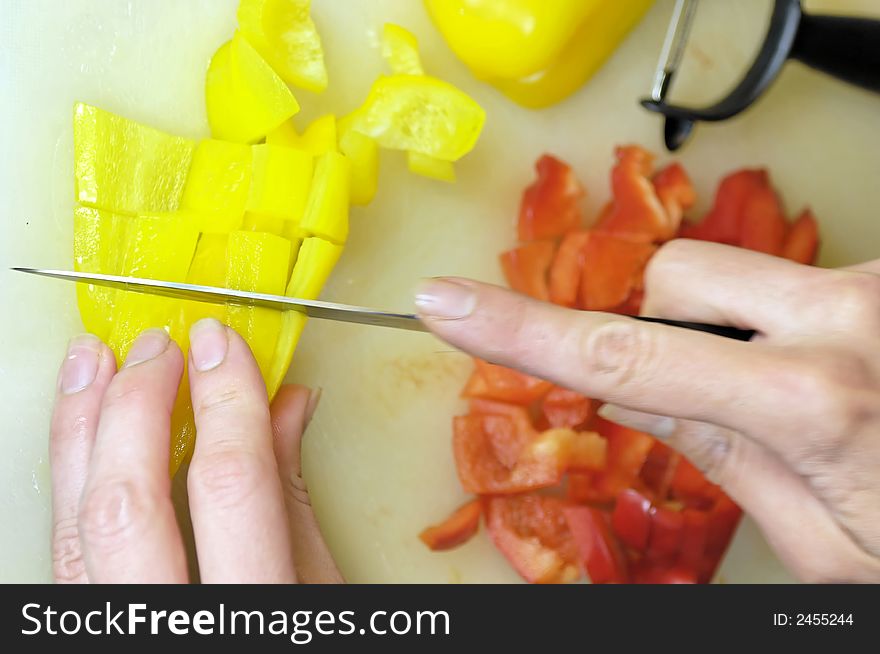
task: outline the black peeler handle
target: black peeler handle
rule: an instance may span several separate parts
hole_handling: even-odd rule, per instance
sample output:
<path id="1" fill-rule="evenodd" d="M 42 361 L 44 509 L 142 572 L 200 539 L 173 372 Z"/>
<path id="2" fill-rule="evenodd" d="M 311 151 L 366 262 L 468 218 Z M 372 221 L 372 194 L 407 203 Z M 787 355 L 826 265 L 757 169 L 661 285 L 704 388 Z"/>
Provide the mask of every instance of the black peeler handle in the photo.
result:
<path id="1" fill-rule="evenodd" d="M 811 67 L 848 82 L 876 92 L 880 92 L 880 20 L 858 17 L 823 15 L 813 15 L 802 13 L 796 36 L 789 56 Z"/>
<path id="2" fill-rule="evenodd" d="M 731 339 L 742 341 L 748 341 L 752 339 L 756 332 L 753 330 L 744 330 L 732 327 L 685 321 L 680 321 L 660 318 L 639 316 L 632 317 L 643 322 L 655 323 L 678 327 L 686 329 L 708 333 Z"/>

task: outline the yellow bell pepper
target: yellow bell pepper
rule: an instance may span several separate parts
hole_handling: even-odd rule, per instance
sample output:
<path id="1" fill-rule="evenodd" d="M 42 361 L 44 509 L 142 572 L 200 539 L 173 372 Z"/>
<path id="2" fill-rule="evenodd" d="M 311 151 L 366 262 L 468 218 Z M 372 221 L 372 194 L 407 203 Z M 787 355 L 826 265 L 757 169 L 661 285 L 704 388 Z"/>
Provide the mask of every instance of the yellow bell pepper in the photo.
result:
<path id="1" fill-rule="evenodd" d="M 412 172 L 419 175 L 447 182 L 456 182 L 456 177 L 455 168 L 453 163 L 425 155 L 421 153 L 410 151 L 407 155 L 408 168 Z"/>
<path id="2" fill-rule="evenodd" d="M 239 26 L 244 35 L 287 83 L 315 92 L 322 92 L 327 86 L 328 80 L 320 37 L 310 16 L 310 0 L 240 0 L 238 12 Z"/>
<path id="3" fill-rule="evenodd" d="M 353 117 L 347 117 L 339 122 L 338 127 L 339 139 L 338 146 L 340 151 L 350 160 L 350 200 L 353 205 L 368 205 L 377 193 L 379 172 L 379 153 L 378 144 L 371 138 L 357 131 L 352 128 Z"/>
<path id="4" fill-rule="evenodd" d="M 318 237 L 309 237 L 304 240 L 286 290 L 286 295 L 303 299 L 317 299 L 325 283 L 341 255 L 343 247 Z"/>
<path id="5" fill-rule="evenodd" d="M 76 103 L 74 109 L 74 159 L 76 200 L 81 204 L 118 213 L 134 215 L 138 213 L 174 211 L 178 208 L 195 146 L 194 141 L 170 135 L 84 103 Z"/>
<path id="6" fill-rule="evenodd" d="M 241 144 L 215 140 L 204 140 L 197 145 L 181 203 L 183 209 L 205 214 L 205 223 L 200 230 L 215 233 L 227 233 L 240 227 L 251 187 L 251 170 L 253 166 L 251 147 Z"/>
<path id="7" fill-rule="evenodd" d="M 382 54 L 394 74 L 407 75 L 421 75 L 425 74 L 420 58 L 417 39 L 411 32 L 393 23 L 386 23 L 383 28 L 382 41 Z"/>
<path id="8" fill-rule="evenodd" d="M 488 81 L 519 103 L 529 107 L 543 107 L 560 101 L 582 86 L 602 64 L 649 8 L 653 0 L 496 0 L 424 0 L 430 15 L 451 48 L 478 78 Z"/>
<path id="9" fill-rule="evenodd" d="M 302 232 L 323 238 L 337 244 L 343 244 L 347 239 L 349 227 L 349 187 L 350 165 L 346 156 L 332 150 L 318 157 L 307 205 L 300 226 Z"/>
<path id="10" fill-rule="evenodd" d="M 130 217 L 88 207 L 77 207 L 74 212 L 74 267 L 75 271 L 111 274 L 120 274 L 122 265 L 122 247 Z M 111 312 L 115 302 L 117 291 L 111 288 L 88 284 L 76 284 L 79 311 L 84 327 L 105 341 L 112 327 Z"/>
<path id="11" fill-rule="evenodd" d="M 337 133 L 336 116 L 329 114 L 320 117 L 313 121 L 306 129 L 302 135 L 298 134 L 292 121 L 287 121 L 266 136 L 266 143 L 270 145 L 301 149 L 313 155 L 318 156 L 328 151 L 337 150 Z"/>
<path id="12" fill-rule="evenodd" d="M 298 223 L 302 220 L 312 184 L 313 166 L 313 157 L 308 152 L 299 149 L 263 144 L 252 146 L 253 180 L 246 206 L 248 212 L 284 219 Z"/>
<path id="13" fill-rule="evenodd" d="M 280 236 L 284 236 L 284 229 L 287 222 L 284 218 L 250 212 L 245 214 L 242 229 L 243 231 L 264 232 Z"/>
<path id="14" fill-rule="evenodd" d="M 214 138 L 241 143 L 252 143 L 258 141 L 299 111 L 299 105 L 286 84 L 240 33 L 236 32 L 232 40 L 219 48 L 211 60 L 206 79 L 206 102 L 208 118 Z"/>

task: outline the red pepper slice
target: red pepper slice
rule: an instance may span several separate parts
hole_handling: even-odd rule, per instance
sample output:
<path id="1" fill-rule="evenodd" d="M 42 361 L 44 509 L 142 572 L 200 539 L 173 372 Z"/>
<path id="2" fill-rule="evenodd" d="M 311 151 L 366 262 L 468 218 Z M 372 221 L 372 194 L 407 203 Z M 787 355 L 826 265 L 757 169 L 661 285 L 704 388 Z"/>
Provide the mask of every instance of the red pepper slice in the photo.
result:
<path id="1" fill-rule="evenodd" d="M 605 470 L 594 474 L 594 488 L 597 497 L 609 502 L 614 500 L 621 492 L 631 487 L 638 481 L 639 473 L 655 441 L 652 436 L 597 418 L 594 422 L 594 428 L 608 440 L 607 464 Z"/>
<path id="2" fill-rule="evenodd" d="M 674 225 L 662 204 L 649 177 L 652 171 L 653 155 L 637 145 L 616 148 L 617 162 L 612 171 L 611 178 L 613 205 L 609 214 L 597 224 L 597 230 L 650 242 L 667 240 L 673 237 L 679 225 Z"/>
<path id="3" fill-rule="evenodd" d="M 575 506 L 565 508 L 564 512 L 568 525 L 577 548 L 582 566 L 594 584 L 611 583 L 627 583 L 629 579 L 625 558 L 622 549 L 611 531 L 607 517 L 603 511 L 591 507 Z"/>
<path id="4" fill-rule="evenodd" d="M 528 405 L 544 396 L 553 387 L 552 383 L 505 367 L 489 363 L 478 359 L 474 359 L 476 377 L 469 382 L 464 393 L 465 397 L 476 397 L 524 405 Z"/>
<path id="5" fill-rule="evenodd" d="M 682 512 L 683 524 L 680 547 L 678 557 L 678 563 L 682 568 L 694 571 L 695 576 L 702 569 L 709 533 L 709 516 L 708 512 L 695 509 L 684 509 Z"/>
<path id="6" fill-rule="evenodd" d="M 742 210 L 739 245 L 742 247 L 776 256 L 781 254 L 786 236 L 787 226 L 777 194 L 769 185 L 754 190 L 746 199 Z"/>
<path id="7" fill-rule="evenodd" d="M 692 207 L 696 201 L 696 194 L 690 179 L 682 166 L 677 162 L 668 165 L 657 173 L 652 180 L 656 193 L 666 212 L 669 219 L 670 228 L 673 232 L 677 231 L 681 223 L 684 212 Z"/>
<path id="8" fill-rule="evenodd" d="M 634 489 L 627 489 L 618 495 L 611 517 L 611 524 L 614 532 L 624 544 L 639 551 L 643 551 L 647 548 L 651 524 L 652 504 L 649 499 Z"/>
<path id="9" fill-rule="evenodd" d="M 660 441 L 655 440 L 641 469 L 639 475 L 644 484 L 651 490 L 656 501 L 665 501 L 668 497 L 671 483 L 681 455 Z"/>
<path id="10" fill-rule="evenodd" d="M 473 500 L 460 507 L 441 523 L 428 527 L 419 534 L 419 538 L 433 551 L 442 551 L 454 548 L 469 540 L 478 531 L 480 518 L 482 511 L 482 504 L 480 500 Z"/>
<path id="11" fill-rule="evenodd" d="M 677 511 L 663 506 L 656 506 L 652 515 L 650 534 L 648 544 L 648 555 L 654 558 L 662 558 L 674 556 L 678 551 L 681 543 L 684 524 L 684 517 L 681 511 Z"/>
<path id="12" fill-rule="evenodd" d="M 641 281 L 642 274 L 646 264 L 656 249 L 652 244 L 617 237 L 600 231 L 591 232 L 584 246 L 584 264 L 580 287 L 579 307 L 584 310 L 604 311 L 622 304 Z"/>
<path id="13" fill-rule="evenodd" d="M 514 290 L 542 301 L 549 301 L 548 273 L 555 254 L 555 244 L 549 241 L 535 241 L 505 252 L 500 255 L 501 266 L 509 286 Z"/>
<path id="14" fill-rule="evenodd" d="M 715 196 L 713 207 L 700 223 L 695 225 L 687 223 L 682 224 L 682 237 L 711 241 L 733 245 L 739 245 L 741 234 L 741 219 L 746 201 L 755 191 L 767 187 L 769 183 L 767 172 L 762 169 L 744 169 L 726 176 L 720 183 Z"/>
<path id="15" fill-rule="evenodd" d="M 815 218 L 810 209 L 805 209 L 792 224 L 782 249 L 781 256 L 796 262 L 808 265 L 815 264 L 819 243 L 818 227 Z"/>
<path id="16" fill-rule="evenodd" d="M 495 545 L 524 579 L 532 583 L 564 583 L 576 580 L 579 576 L 576 548 L 563 511 L 564 503 L 557 498 L 533 495 L 510 497 L 494 497 L 486 500 L 485 505 L 487 529 Z"/>
<path id="17" fill-rule="evenodd" d="M 581 221 L 579 202 L 586 192 L 572 170 L 567 164 L 549 155 L 544 155 L 537 162 L 535 167 L 538 174 L 537 180 L 524 191 L 520 208 L 518 227 L 518 239 L 524 242 L 558 237 L 578 227 Z"/>
<path id="18" fill-rule="evenodd" d="M 550 427 L 567 427 L 573 429 L 583 427 L 592 415 L 593 404 L 590 398 L 565 388 L 554 386 L 544 397 L 541 403 L 541 409 Z"/>
<path id="19" fill-rule="evenodd" d="M 556 304 L 568 307 L 574 307 L 578 299 L 578 292 L 584 264 L 584 250 L 591 233 L 587 231 L 572 231 L 565 235 L 557 251 L 550 269 L 550 286 L 549 293 L 550 301 Z"/>

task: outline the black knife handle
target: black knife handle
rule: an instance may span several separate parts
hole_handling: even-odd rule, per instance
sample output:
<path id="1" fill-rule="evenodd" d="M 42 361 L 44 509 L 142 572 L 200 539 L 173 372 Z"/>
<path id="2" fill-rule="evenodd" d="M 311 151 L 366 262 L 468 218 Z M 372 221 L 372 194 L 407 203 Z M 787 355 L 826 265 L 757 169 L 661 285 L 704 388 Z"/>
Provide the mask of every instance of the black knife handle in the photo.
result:
<path id="1" fill-rule="evenodd" d="M 694 322 L 673 320 L 653 317 L 633 316 L 636 319 L 645 322 L 661 324 L 697 331 L 708 333 L 727 338 L 742 341 L 750 341 L 754 336 L 756 332 L 753 330 L 744 330 L 732 327 Z"/>

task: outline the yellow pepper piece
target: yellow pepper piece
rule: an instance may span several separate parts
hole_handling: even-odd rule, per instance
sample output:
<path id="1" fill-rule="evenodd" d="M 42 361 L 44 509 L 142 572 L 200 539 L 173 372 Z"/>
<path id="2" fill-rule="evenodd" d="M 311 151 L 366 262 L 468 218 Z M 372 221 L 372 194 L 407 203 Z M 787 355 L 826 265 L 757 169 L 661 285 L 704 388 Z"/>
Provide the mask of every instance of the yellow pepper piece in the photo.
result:
<path id="1" fill-rule="evenodd" d="M 267 390 L 269 397 L 274 397 L 281 385 L 291 364 L 296 347 L 308 318 L 303 314 L 296 311 L 284 311 L 281 318 L 281 328 L 273 358 L 273 364 L 266 381 Z"/>
<path id="2" fill-rule="evenodd" d="M 92 208 L 80 207 L 74 210 L 74 267 L 75 271 L 110 274 L 121 274 L 123 245 L 125 241 L 125 234 L 130 217 Z M 117 290 L 105 287 L 87 284 L 76 284 L 78 305 L 82 322 L 86 330 L 106 341 L 111 329 L 111 312 L 115 302 Z"/>
<path id="3" fill-rule="evenodd" d="M 120 274 L 170 281 L 185 281 L 198 239 L 198 232 L 186 221 L 168 215 L 164 216 L 140 216 L 130 219 Z M 120 291 L 111 313 L 112 325 L 107 343 L 115 354 L 120 365 L 124 360 L 132 343 L 143 330 L 151 328 L 164 328 L 178 341 L 185 337 L 186 327 L 182 321 L 181 302 L 158 296 Z"/>
<path id="4" fill-rule="evenodd" d="M 245 214 L 242 231 L 262 232 L 276 235 L 283 236 L 285 226 L 287 222 L 282 218 L 251 212 Z"/>
<path id="5" fill-rule="evenodd" d="M 314 166 L 312 157 L 309 153 L 299 149 L 262 144 L 252 146 L 253 158 L 253 180 L 246 206 L 248 212 L 260 214 L 297 222 L 301 222 L 310 193 Z"/>
<path id="6" fill-rule="evenodd" d="M 349 227 L 348 215 L 349 211 L 349 187 L 350 165 L 346 156 L 332 150 L 318 157 L 307 205 L 300 226 L 302 231 L 328 240 L 337 244 L 343 244 L 347 239 Z"/>
<path id="7" fill-rule="evenodd" d="M 240 0 L 238 18 L 241 31 L 284 80 L 290 84 L 315 92 L 321 92 L 327 87 L 328 81 L 320 37 L 310 16 L 310 0 Z"/>
<path id="8" fill-rule="evenodd" d="M 205 214 L 205 223 L 200 230 L 215 233 L 227 233 L 240 227 L 251 185 L 252 154 L 249 146 L 241 144 L 215 140 L 204 140 L 197 145 L 181 203 L 182 208 Z"/>
<path id="9" fill-rule="evenodd" d="M 419 54 L 417 39 L 411 32 L 395 24 L 387 23 L 383 26 L 382 45 L 382 54 L 391 69 L 392 73 L 406 75 L 423 75 L 425 72 L 422 66 Z"/>
<path id="10" fill-rule="evenodd" d="M 281 234 L 282 237 L 287 239 L 291 244 L 290 256 L 288 266 L 288 270 L 287 279 L 289 280 L 294 266 L 296 262 L 300 248 L 304 239 L 307 235 L 302 231 L 299 225 L 290 221 L 285 221 Z"/>
<path id="11" fill-rule="evenodd" d="M 328 151 L 337 150 L 337 130 L 336 119 L 334 115 L 328 114 L 318 118 L 310 124 L 302 135 L 298 134 L 292 121 L 288 121 L 266 136 L 266 144 L 280 146 L 305 150 L 314 156 L 318 156 Z"/>
<path id="12" fill-rule="evenodd" d="M 455 168 L 452 162 L 446 161 L 416 152 L 409 151 L 407 154 L 408 167 L 411 172 L 427 177 L 448 182 L 456 182 L 456 177 Z"/>
<path id="13" fill-rule="evenodd" d="M 472 98 L 452 85 L 430 76 L 395 75 L 379 77 L 373 85 L 366 101 L 352 116 L 352 128 L 376 140 L 384 148 L 419 152 L 438 159 L 456 161 L 473 148 L 485 123 L 485 112 Z"/>
<path id="14" fill-rule="evenodd" d="M 452 49 L 477 77 L 486 80 L 518 103 L 531 108 L 545 107 L 560 101 L 581 87 L 605 61 L 652 4 L 653 0 L 560 0 L 553 2 L 542 0 L 425 0 L 431 17 Z"/>
<path id="15" fill-rule="evenodd" d="M 300 148 L 300 137 L 292 120 L 288 120 L 267 134 L 265 143 L 269 145 L 296 148 Z"/>
<path id="16" fill-rule="evenodd" d="M 259 140 L 298 112 L 299 106 L 286 84 L 240 33 L 236 32 L 231 42 L 220 47 L 212 59 L 206 79 L 206 101 L 208 118 L 212 133 L 218 139 L 242 143 L 251 143 Z"/>
<path id="17" fill-rule="evenodd" d="M 228 234 L 221 234 L 205 233 L 200 235 L 196 249 L 186 279 L 188 283 L 222 287 L 225 283 L 227 252 L 229 238 Z M 223 305 L 209 305 L 221 307 Z"/>
<path id="18" fill-rule="evenodd" d="M 237 231 L 229 234 L 226 284 L 228 288 L 274 294 L 284 294 L 290 251 L 290 241 L 268 233 Z M 266 381 L 272 368 L 272 361 L 281 328 L 281 312 L 260 307 L 228 305 L 227 310 L 227 324 L 238 332 L 249 345 Z"/>
<path id="19" fill-rule="evenodd" d="M 175 211 L 178 207 L 195 146 L 194 141 L 173 136 L 86 104 L 76 103 L 74 108 L 75 199 L 82 204 L 119 213 L 134 214 L 146 212 Z"/>
<path id="20" fill-rule="evenodd" d="M 347 118 L 339 123 L 339 149 L 350 161 L 350 203 L 357 205 L 368 205 L 377 193 L 379 172 L 379 153 L 378 144 L 371 138 L 351 128 L 352 118 Z"/>
<path id="21" fill-rule="evenodd" d="M 317 299 L 325 283 L 341 255 L 343 247 L 318 237 L 309 237 L 304 240 L 301 247 L 285 295 L 305 299 Z"/>

